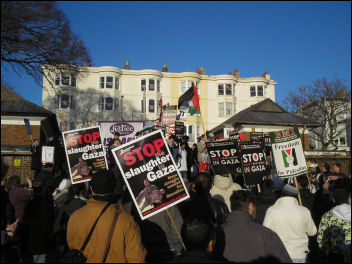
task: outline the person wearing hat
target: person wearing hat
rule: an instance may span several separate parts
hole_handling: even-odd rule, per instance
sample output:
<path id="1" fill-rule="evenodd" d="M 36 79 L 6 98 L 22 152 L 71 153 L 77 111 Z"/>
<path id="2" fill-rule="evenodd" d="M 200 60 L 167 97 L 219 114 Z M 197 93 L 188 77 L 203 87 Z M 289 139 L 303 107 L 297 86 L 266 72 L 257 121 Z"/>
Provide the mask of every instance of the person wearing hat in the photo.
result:
<path id="1" fill-rule="evenodd" d="M 92 197 L 88 200 L 86 205 L 73 213 L 70 218 L 67 225 L 67 243 L 70 249 L 75 249 L 79 250 L 83 244 L 94 223 L 106 205 L 111 204 L 101 216 L 83 253 L 87 259 L 87 263 L 92 262 L 98 263 L 103 261 L 109 233 L 115 214 L 118 213 L 118 218 L 114 228 L 109 250 L 106 258 L 106 262 L 117 262 L 121 263 L 132 262 L 145 262 L 146 251 L 141 240 L 140 230 L 133 217 L 125 212 L 117 196 L 113 194 L 116 182 L 115 178 L 110 171 L 104 169 L 99 171 L 93 175 L 90 186 Z"/>

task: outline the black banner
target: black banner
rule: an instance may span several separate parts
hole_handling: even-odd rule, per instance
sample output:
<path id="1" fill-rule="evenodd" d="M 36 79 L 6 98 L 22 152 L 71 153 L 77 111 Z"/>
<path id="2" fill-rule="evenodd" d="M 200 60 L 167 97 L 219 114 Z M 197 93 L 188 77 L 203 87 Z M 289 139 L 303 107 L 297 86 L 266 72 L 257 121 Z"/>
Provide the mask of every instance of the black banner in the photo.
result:
<path id="1" fill-rule="evenodd" d="M 264 149 L 260 143 L 246 142 L 241 142 L 239 145 L 240 153 L 242 164 L 243 173 L 246 185 L 253 185 L 262 183 L 263 177 L 267 174 L 266 161 L 266 157 L 264 153 Z"/>
<path id="2" fill-rule="evenodd" d="M 241 167 L 240 157 L 238 151 L 237 142 L 230 140 L 231 141 L 226 141 L 206 142 L 207 149 L 210 157 L 215 174 L 219 174 L 221 175 L 225 174 L 240 173 L 242 172 Z"/>
<path id="3" fill-rule="evenodd" d="M 62 132 L 63 136 L 66 154 L 72 183 L 79 183 L 91 180 L 93 174 L 94 174 L 99 170 L 107 168 L 107 164 L 106 159 L 104 148 L 102 142 L 99 125 L 95 127 L 86 128 Z"/>
<path id="4" fill-rule="evenodd" d="M 239 130 L 235 128 L 235 130 L 230 132 L 229 133 L 229 138 L 235 140 L 237 140 L 238 143 L 240 140 L 240 136 L 238 131 Z"/>
<path id="5" fill-rule="evenodd" d="M 142 220 L 158 213 L 188 198 L 189 196 L 186 188 L 175 163 L 160 130 L 159 130 L 127 143 L 112 150 L 112 152 L 121 172 Z"/>
<path id="6" fill-rule="evenodd" d="M 251 141 L 256 143 L 259 142 L 257 143 L 262 143 L 263 141 L 263 133 L 261 132 L 251 132 L 250 135 L 250 139 Z"/>

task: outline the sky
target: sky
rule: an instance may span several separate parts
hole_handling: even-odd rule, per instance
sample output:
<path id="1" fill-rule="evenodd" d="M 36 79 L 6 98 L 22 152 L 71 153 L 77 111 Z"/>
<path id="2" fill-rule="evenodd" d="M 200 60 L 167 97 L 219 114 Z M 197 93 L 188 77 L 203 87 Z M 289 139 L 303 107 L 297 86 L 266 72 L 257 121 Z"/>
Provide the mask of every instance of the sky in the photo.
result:
<path id="1" fill-rule="evenodd" d="M 332 80 L 336 76 L 351 86 L 351 1 L 297 1 L 269 2 L 239 1 L 227 2 L 215 1 L 183 2 L 179 1 L 153 2 L 69 1 L 58 1 L 57 5 L 67 16 L 71 23 L 72 30 L 83 40 L 92 58 L 92 66 L 114 66 L 122 69 L 127 58 L 132 70 L 153 69 L 161 71 L 164 60 L 170 72 L 194 72 L 203 65 L 207 75 L 228 74 L 238 68 L 242 78 L 260 76 L 267 71 L 276 83 L 276 103 L 282 103 L 290 91 L 296 91 L 299 87 L 310 84 L 316 79 L 325 77 Z M 21 77 L 2 65 L 2 74 L 5 80 L 16 92 L 29 101 L 41 106 L 42 88 L 23 72 Z"/>

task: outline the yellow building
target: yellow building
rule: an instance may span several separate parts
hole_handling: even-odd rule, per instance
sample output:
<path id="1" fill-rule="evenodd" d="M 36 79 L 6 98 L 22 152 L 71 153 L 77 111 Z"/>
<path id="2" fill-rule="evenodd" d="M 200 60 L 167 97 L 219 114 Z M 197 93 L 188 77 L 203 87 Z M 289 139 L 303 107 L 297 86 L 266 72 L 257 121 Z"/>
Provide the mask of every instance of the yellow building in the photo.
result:
<path id="1" fill-rule="evenodd" d="M 270 79 L 270 75 L 266 73 L 259 77 L 242 78 L 237 70 L 233 73 L 221 75 L 207 75 L 203 67 L 195 72 L 170 73 L 165 64 L 161 71 L 149 69 L 141 70 L 131 70 L 127 60 L 124 69 L 110 66 L 96 67 L 82 67 L 79 75 L 73 76 L 58 73 L 52 76 L 56 88 L 61 88 L 60 94 L 55 93 L 47 80 L 43 78 L 43 88 L 42 103 L 45 108 L 56 113 L 61 130 L 65 121 L 66 128 L 72 129 L 94 125 L 99 121 L 134 120 L 154 120 L 159 118 L 159 108 L 158 103 L 161 97 L 163 104 L 177 105 L 179 97 L 195 82 L 199 94 L 201 115 L 188 116 L 185 122 L 185 132 L 190 138 L 190 142 L 194 142 L 197 137 L 206 130 L 210 130 L 238 112 L 267 98 L 275 101 L 275 88 L 276 82 Z"/>

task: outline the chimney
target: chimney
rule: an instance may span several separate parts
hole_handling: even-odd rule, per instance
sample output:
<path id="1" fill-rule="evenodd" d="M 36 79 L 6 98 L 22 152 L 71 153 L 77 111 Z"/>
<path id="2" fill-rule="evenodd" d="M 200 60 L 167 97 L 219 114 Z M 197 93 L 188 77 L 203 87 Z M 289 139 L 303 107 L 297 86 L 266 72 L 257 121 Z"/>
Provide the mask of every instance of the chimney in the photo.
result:
<path id="1" fill-rule="evenodd" d="M 268 72 L 264 72 L 266 73 L 263 73 L 262 77 L 267 79 L 270 80 L 270 74 L 269 76 Z"/>
<path id="2" fill-rule="evenodd" d="M 130 70 L 129 60 L 126 60 L 124 67 L 124 69 L 129 70 Z"/>
<path id="3" fill-rule="evenodd" d="M 199 68 L 198 67 L 196 71 L 199 75 L 200 71 Z"/>
<path id="4" fill-rule="evenodd" d="M 162 69 L 162 72 L 168 72 L 168 67 L 166 66 L 166 62 L 164 62 L 164 65 Z"/>
<path id="5" fill-rule="evenodd" d="M 205 71 L 203 67 L 204 66 L 201 66 L 200 73 L 201 75 L 205 75 Z"/>
<path id="6" fill-rule="evenodd" d="M 239 78 L 240 76 L 240 74 L 236 68 L 234 71 L 234 76 Z"/>
<path id="7" fill-rule="evenodd" d="M 227 73 L 230 75 L 232 75 L 232 72 Z"/>

